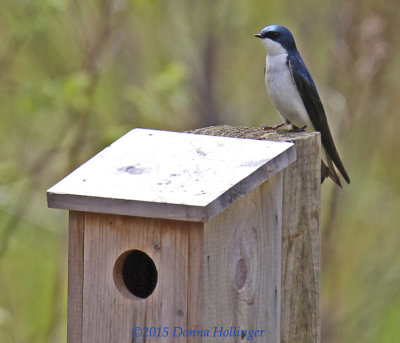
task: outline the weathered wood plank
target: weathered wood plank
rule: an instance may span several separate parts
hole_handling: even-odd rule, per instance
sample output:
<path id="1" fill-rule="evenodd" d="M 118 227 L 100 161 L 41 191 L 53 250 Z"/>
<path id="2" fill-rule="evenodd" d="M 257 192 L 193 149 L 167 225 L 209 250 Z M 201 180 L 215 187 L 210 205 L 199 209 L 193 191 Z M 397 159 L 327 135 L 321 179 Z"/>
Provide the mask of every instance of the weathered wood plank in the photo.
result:
<path id="1" fill-rule="evenodd" d="M 279 343 L 280 303 L 280 275 L 282 199 L 282 173 L 279 173 L 235 203 L 218 216 L 205 224 L 204 263 L 204 299 L 203 328 L 221 328 L 225 330 L 231 327 L 236 329 L 231 336 L 224 337 L 216 336 L 203 338 L 203 342 L 241 342 L 252 338 L 234 334 L 243 330 L 255 330 L 252 339 L 260 342 Z"/>
<path id="2" fill-rule="evenodd" d="M 284 197 L 283 208 L 282 279 L 282 310 L 281 343 L 301 343 L 305 342 L 320 343 L 320 314 L 319 309 L 320 275 L 320 262 L 321 258 L 320 245 L 320 190 L 321 186 L 320 149 L 319 134 L 307 139 L 297 139 L 295 142 L 298 159 L 293 166 L 284 171 L 284 183 L 283 192 L 291 196 Z"/>
<path id="3" fill-rule="evenodd" d="M 68 268 L 68 311 L 67 315 L 68 319 L 67 334 L 68 343 L 82 343 L 82 329 L 83 307 L 83 285 L 84 277 L 83 273 L 84 267 L 84 229 L 85 213 L 82 212 L 70 211 L 69 216 L 69 233 Z"/>
<path id="4" fill-rule="evenodd" d="M 203 306 L 203 263 L 204 255 L 203 257 L 204 237 L 204 225 L 198 225 L 196 226 L 191 226 L 189 233 L 188 262 L 188 271 L 189 275 L 188 282 L 188 327 L 194 330 L 199 330 L 204 329 L 202 320 Z M 198 342 L 199 340 L 195 338 L 191 338 L 187 342 Z"/>
<path id="5" fill-rule="evenodd" d="M 194 133 L 233 137 L 294 142 L 296 147 L 297 161 L 284 170 L 283 184 L 284 192 L 283 208 L 282 245 L 282 281 L 281 320 L 281 343 L 320 343 L 320 320 L 319 303 L 320 281 L 320 149 L 319 134 L 314 132 L 291 133 L 284 130 L 272 131 L 266 131 L 260 128 L 217 126 L 191 131 Z"/>
<path id="6" fill-rule="evenodd" d="M 190 305 L 197 306 L 196 310 L 201 311 L 199 293 L 202 288 L 202 269 L 190 268 L 189 263 L 199 266 L 203 257 L 202 246 L 196 244 L 201 243 L 203 232 L 201 223 L 181 222 L 169 220 L 91 213 L 87 213 L 85 224 L 85 255 L 83 321 L 83 343 L 136 342 L 191 342 L 187 337 L 173 337 L 173 330 L 175 326 L 185 329 L 195 328 L 201 326 L 196 316 L 189 314 Z M 123 296 L 116 286 L 113 275 L 114 263 L 122 253 L 136 248 L 151 257 L 158 271 L 158 281 L 154 292 L 146 299 Z M 167 337 L 132 337 L 133 327 L 169 327 L 170 331 Z"/>
<path id="7" fill-rule="evenodd" d="M 134 129 L 105 149 L 48 190 L 48 207 L 85 211 L 194 221 L 207 221 L 222 211 L 235 201 L 284 168 L 295 160 L 295 151 L 293 144 L 251 140 L 245 140 L 152 130 Z"/>

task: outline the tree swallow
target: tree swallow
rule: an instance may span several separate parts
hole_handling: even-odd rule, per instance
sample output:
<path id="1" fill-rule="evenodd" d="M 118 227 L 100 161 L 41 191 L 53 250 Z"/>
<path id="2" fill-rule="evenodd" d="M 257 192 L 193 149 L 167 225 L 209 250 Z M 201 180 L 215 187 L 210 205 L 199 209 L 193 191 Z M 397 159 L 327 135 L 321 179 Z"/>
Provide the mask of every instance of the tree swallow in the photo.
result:
<path id="1" fill-rule="evenodd" d="M 337 185 L 342 186 L 333 164 L 334 163 L 348 184 L 350 180 L 336 149 L 328 124 L 326 115 L 315 85 L 313 80 L 302 59 L 298 51 L 293 37 L 290 31 L 285 27 L 278 25 L 271 25 L 265 27 L 258 33 L 253 36 L 260 38 L 267 52 L 265 70 L 265 79 L 268 92 L 273 103 L 278 110 L 285 123 L 274 126 L 276 128 L 285 124 L 293 130 L 306 128 L 320 132 L 322 145 L 323 149 L 322 153 L 321 170 L 321 183 L 328 175 Z"/>

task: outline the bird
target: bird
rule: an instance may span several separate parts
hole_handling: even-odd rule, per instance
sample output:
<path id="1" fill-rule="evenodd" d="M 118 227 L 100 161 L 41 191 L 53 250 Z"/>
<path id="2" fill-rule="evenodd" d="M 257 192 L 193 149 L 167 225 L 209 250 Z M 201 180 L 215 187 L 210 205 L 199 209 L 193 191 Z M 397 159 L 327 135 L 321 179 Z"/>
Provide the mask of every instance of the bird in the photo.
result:
<path id="1" fill-rule="evenodd" d="M 263 28 L 253 36 L 260 39 L 267 53 L 264 73 L 268 93 L 272 102 L 277 109 L 284 122 L 274 126 L 264 128 L 276 129 L 286 124 L 289 129 L 296 132 L 305 130 L 320 131 L 322 148 L 321 159 L 321 183 L 329 176 L 338 186 L 342 187 L 340 179 L 334 165 L 340 172 L 346 182 L 350 184 L 350 179 L 338 154 L 328 123 L 325 111 L 314 82 L 297 48 L 292 34 L 286 27 L 279 25 L 270 25 Z"/>

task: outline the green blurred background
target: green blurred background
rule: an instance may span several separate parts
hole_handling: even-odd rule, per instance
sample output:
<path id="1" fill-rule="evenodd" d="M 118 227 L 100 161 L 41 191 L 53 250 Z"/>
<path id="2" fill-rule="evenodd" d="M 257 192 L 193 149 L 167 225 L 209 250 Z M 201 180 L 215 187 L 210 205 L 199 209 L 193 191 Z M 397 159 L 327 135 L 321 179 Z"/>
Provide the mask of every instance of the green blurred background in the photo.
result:
<path id="1" fill-rule="evenodd" d="M 265 25 L 275 23 L 289 27 L 295 35 L 298 47 L 319 88 L 340 153 L 352 180 L 351 184 L 339 190 L 329 179 L 322 187 L 323 251 L 321 305 L 323 343 L 362 342 L 400 342 L 400 164 L 398 124 L 400 101 L 400 6 L 398 0 L 310 0 L 296 1 L 203 0 L 199 1 L 169 0 L 1 0 L 0 13 L 0 342 L 66 342 L 67 222 L 66 212 L 47 209 L 45 190 L 84 161 L 132 128 L 141 127 L 178 131 L 222 123 L 235 125 L 258 126 L 281 121 L 266 94 L 263 72 L 265 54 L 260 42 L 252 36 Z"/>

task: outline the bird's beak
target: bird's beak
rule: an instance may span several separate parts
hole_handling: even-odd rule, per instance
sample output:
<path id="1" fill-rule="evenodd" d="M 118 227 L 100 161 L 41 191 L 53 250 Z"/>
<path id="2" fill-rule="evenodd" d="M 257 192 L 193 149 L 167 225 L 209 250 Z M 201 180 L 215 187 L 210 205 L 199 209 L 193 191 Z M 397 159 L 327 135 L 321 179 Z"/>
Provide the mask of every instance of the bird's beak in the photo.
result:
<path id="1" fill-rule="evenodd" d="M 255 36 L 253 37 L 262 38 L 262 35 L 259 33 L 253 35 Z"/>

